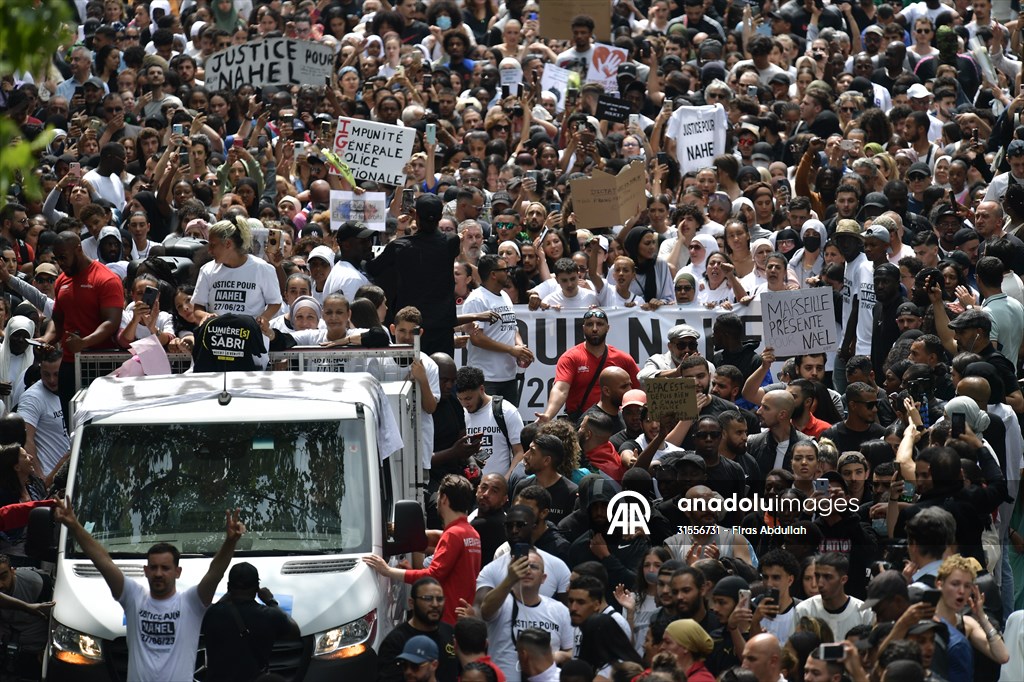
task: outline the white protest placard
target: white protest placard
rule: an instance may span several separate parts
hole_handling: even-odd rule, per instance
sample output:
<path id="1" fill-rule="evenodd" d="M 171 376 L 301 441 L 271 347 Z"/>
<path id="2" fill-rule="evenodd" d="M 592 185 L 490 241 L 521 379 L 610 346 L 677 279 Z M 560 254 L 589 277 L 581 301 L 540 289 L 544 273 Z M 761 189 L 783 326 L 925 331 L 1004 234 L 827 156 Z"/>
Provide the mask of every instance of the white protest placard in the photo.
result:
<path id="1" fill-rule="evenodd" d="M 717 103 L 713 105 L 693 106 L 683 106 L 676 109 L 669 121 L 666 135 L 675 141 L 677 160 L 680 166 L 680 172 L 697 171 L 712 164 L 714 157 L 725 153 L 726 132 L 728 125 L 727 115 L 723 106 Z"/>
<path id="2" fill-rule="evenodd" d="M 542 90 L 553 93 L 557 99 L 556 111 L 560 112 L 564 111 L 566 91 L 570 85 L 570 79 L 572 72 L 556 65 L 548 63 L 544 65 L 541 80 L 541 84 Z"/>
<path id="3" fill-rule="evenodd" d="M 206 59 L 204 84 L 211 92 L 215 90 L 235 90 L 245 83 L 258 88 L 269 85 L 322 85 L 331 77 L 335 54 L 333 48 L 323 44 L 286 38 L 271 38 L 237 45 L 215 53 Z"/>
<path id="4" fill-rule="evenodd" d="M 369 121 L 341 117 L 338 121 L 333 147 L 334 151 L 349 167 L 357 180 L 368 180 L 387 185 L 399 185 L 405 182 L 406 175 L 404 168 L 412 155 L 415 129 Z"/>
<path id="5" fill-rule="evenodd" d="M 350 191 L 331 190 L 330 195 L 330 225 L 332 232 L 337 231 L 345 221 L 357 221 L 365 224 L 368 229 L 380 231 L 385 231 L 386 211 L 386 197 L 384 192 L 365 192 L 360 194 Z"/>
<path id="6" fill-rule="evenodd" d="M 815 288 L 776 292 L 763 292 L 760 297 L 765 347 L 772 347 L 777 358 L 809 353 L 823 353 L 837 350 L 838 338 L 832 290 L 829 286 Z"/>
<path id="7" fill-rule="evenodd" d="M 628 51 L 626 49 L 598 43 L 593 46 L 590 60 L 588 64 L 586 82 L 591 83 L 600 83 L 604 88 L 606 93 L 618 93 L 617 74 L 619 65 L 629 61 Z"/>
<path id="8" fill-rule="evenodd" d="M 252 239 L 250 249 L 251 254 L 259 258 L 265 259 L 266 250 L 266 244 L 269 237 L 269 228 L 262 227 L 258 228 L 251 228 L 251 233 Z"/>
<path id="9" fill-rule="evenodd" d="M 696 386 L 694 378 L 650 378 L 644 382 L 644 390 L 646 394 L 648 415 L 653 419 L 659 420 L 667 416 L 682 420 L 695 420 L 699 414 L 696 395 Z"/>

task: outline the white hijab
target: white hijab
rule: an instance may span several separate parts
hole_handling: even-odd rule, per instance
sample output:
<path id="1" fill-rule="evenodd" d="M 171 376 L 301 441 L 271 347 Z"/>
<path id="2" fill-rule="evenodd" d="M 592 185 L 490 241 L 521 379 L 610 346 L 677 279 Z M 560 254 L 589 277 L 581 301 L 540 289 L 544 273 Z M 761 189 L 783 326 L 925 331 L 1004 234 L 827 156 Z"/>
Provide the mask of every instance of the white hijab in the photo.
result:
<path id="1" fill-rule="evenodd" d="M 0 348 L 0 381 L 10 381 L 13 385 L 11 394 L 3 398 L 3 410 L 5 414 L 13 406 L 17 404 L 24 389 L 24 372 L 34 363 L 34 355 L 30 347 L 21 355 L 14 354 L 11 350 L 10 340 L 14 332 L 23 330 L 27 332 L 29 338 L 33 338 L 35 331 L 35 323 L 29 318 L 18 315 L 10 319 L 6 326 L 4 340 Z"/>

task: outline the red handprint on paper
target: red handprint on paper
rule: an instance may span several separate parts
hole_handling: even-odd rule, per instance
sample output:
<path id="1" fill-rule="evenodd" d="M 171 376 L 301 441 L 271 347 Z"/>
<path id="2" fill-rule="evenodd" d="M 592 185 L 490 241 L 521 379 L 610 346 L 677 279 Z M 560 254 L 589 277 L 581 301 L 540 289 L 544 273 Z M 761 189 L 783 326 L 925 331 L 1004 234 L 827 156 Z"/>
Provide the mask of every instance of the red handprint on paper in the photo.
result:
<path id="1" fill-rule="evenodd" d="M 626 61 L 627 55 L 625 50 L 600 44 L 594 46 L 594 52 L 592 62 L 592 67 L 596 73 L 591 75 L 592 79 L 595 75 L 603 80 L 615 79 L 616 78 L 619 65 Z"/>

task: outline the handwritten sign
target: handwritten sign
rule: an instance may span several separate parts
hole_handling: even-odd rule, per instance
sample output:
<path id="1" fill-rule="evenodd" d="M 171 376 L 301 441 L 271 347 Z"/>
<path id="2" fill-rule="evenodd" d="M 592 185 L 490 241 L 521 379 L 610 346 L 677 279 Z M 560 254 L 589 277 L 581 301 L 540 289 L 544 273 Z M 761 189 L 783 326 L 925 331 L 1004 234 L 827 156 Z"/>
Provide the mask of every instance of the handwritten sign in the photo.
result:
<path id="1" fill-rule="evenodd" d="M 618 66 L 629 61 L 629 54 L 627 49 L 601 44 L 594 44 L 587 68 L 586 83 L 597 83 L 603 86 L 606 93 L 618 93 L 618 88 L 617 78 Z"/>
<path id="2" fill-rule="evenodd" d="M 616 176 L 600 171 L 595 171 L 592 177 L 579 179 L 571 181 L 571 190 L 578 228 L 597 228 L 623 224 L 626 220 L 639 214 L 646 207 L 644 166 L 642 162 L 634 162 L 620 171 Z"/>
<path id="3" fill-rule="evenodd" d="M 571 23 L 573 18 L 578 15 L 588 15 L 595 21 L 594 38 L 598 40 L 611 40 L 611 17 L 608 0 L 544 0 L 543 7 L 540 13 L 540 33 L 545 38 L 573 41 Z"/>
<path id="4" fill-rule="evenodd" d="M 628 121 L 629 114 L 631 113 L 631 105 L 627 102 L 615 97 L 607 95 L 599 95 L 597 104 L 596 117 L 600 120 L 605 120 L 611 122 L 624 123 Z"/>
<path id="5" fill-rule="evenodd" d="M 367 192 L 360 194 L 349 191 L 331 190 L 330 195 L 330 219 L 332 232 L 337 231 L 345 221 L 357 221 L 365 224 L 368 229 L 380 231 L 385 231 L 386 211 L 386 198 L 384 192 Z"/>
<path id="6" fill-rule="evenodd" d="M 578 88 L 578 77 L 567 69 L 549 63 L 544 65 L 544 67 L 541 78 L 541 84 L 542 90 L 553 93 L 557 99 L 556 111 L 560 113 L 565 110 L 565 96 L 568 88 L 573 82 L 572 78 L 576 78 L 574 85 Z"/>
<path id="7" fill-rule="evenodd" d="M 832 290 L 829 286 L 778 292 L 763 292 L 760 298 L 765 346 L 773 348 L 776 356 L 782 357 L 808 353 L 822 353 L 836 350 L 838 341 Z"/>
<path id="8" fill-rule="evenodd" d="M 717 103 L 713 105 L 679 107 L 673 114 L 668 125 L 667 136 L 675 141 L 677 158 L 682 172 L 697 171 L 712 164 L 714 157 L 725 153 L 726 132 L 728 121 L 724 107 Z"/>
<path id="9" fill-rule="evenodd" d="M 375 122 L 341 117 L 339 119 L 334 140 L 334 151 L 349 167 L 357 180 L 369 180 L 386 185 L 401 185 L 406 177 L 404 167 L 411 157 L 415 133 L 415 129 Z"/>
<path id="10" fill-rule="evenodd" d="M 681 420 L 694 420 L 700 415 L 697 405 L 696 386 L 693 378 L 685 377 L 683 378 L 650 378 L 643 384 L 646 395 L 648 413 L 652 419 L 659 420 L 667 416 L 671 416 Z"/>
<path id="11" fill-rule="evenodd" d="M 272 38 L 237 45 L 212 54 L 205 62 L 205 85 L 211 92 L 215 90 L 235 90 L 245 83 L 258 88 L 269 85 L 323 85 L 331 75 L 335 56 L 334 50 L 330 46 L 317 43 L 286 38 Z"/>

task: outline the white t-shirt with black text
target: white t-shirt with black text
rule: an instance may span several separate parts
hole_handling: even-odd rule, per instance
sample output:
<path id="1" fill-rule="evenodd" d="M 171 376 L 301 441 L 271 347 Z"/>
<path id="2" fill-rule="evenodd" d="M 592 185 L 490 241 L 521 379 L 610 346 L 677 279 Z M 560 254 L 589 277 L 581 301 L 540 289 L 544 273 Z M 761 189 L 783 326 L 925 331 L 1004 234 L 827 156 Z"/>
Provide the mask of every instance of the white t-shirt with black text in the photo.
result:
<path id="1" fill-rule="evenodd" d="M 508 595 L 501 608 L 488 623 L 488 652 L 492 660 L 502 671 L 505 675 L 507 682 L 520 682 L 522 678 L 513 637 L 517 638 L 522 631 L 531 628 L 540 628 L 550 633 L 552 651 L 571 650 L 573 646 L 573 632 L 568 608 L 563 604 L 549 597 L 541 596 L 538 604 L 530 606 L 520 602 L 515 609 L 515 622 L 512 621 L 514 596 Z"/>
<path id="2" fill-rule="evenodd" d="M 124 609 L 126 616 L 129 661 L 127 679 L 131 682 L 190 682 L 193 678 L 201 626 L 206 607 L 202 602 L 194 586 L 167 599 L 157 600 L 152 598 L 147 588 L 135 581 L 126 578 L 119 602 Z"/>
<path id="3" fill-rule="evenodd" d="M 482 286 L 472 291 L 463 304 L 462 311 L 464 315 L 493 311 L 501 316 L 501 320 L 494 323 L 477 321 L 475 325 L 480 328 L 487 337 L 499 343 L 511 346 L 515 346 L 517 330 L 517 321 L 512 302 L 507 293 L 503 290 L 496 295 Z M 503 382 L 515 379 L 517 371 L 517 361 L 512 355 L 480 348 L 469 342 L 467 349 L 468 356 L 467 365 L 481 369 L 488 381 Z"/>
<path id="4" fill-rule="evenodd" d="M 513 453 L 509 445 L 515 446 L 520 444 L 520 434 L 524 424 L 518 409 L 508 401 L 502 401 L 502 410 L 508 434 L 508 441 L 503 435 L 494 417 L 491 397 L 476 412 L 471 413 L 464 409 L 466 428 L 466 434 L 471 435 L 479 433 L 483 434 L 477 458 L 484 461 L 482 476 L 494 473 L 505 475 L 510 470 Z"/>
<path id="5" fill-rule="evenodd" d="M 212 261 L 202 266 L 192 299 L 192 304 L 203 306 L 209 313 L 233 313 L 257 317 L 270 305 L 279 304 L 283 302 L 277 277 L 274 266 L 249 254 L 244 265 L 234 268 Z"/>

